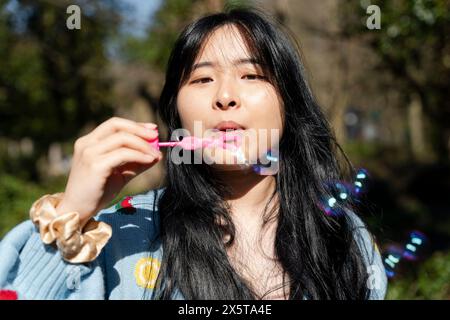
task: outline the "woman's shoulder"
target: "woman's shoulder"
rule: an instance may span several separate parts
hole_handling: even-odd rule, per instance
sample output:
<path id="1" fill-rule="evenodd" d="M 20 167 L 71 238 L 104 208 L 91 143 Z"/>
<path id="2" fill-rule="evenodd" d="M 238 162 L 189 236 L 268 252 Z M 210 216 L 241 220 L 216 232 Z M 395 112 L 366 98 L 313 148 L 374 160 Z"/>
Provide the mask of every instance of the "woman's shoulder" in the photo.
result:
<path id="1" fill-rule="evenodd" d="M 353 235 L 359 247 L 364 259 L 368 276 L 367 285 L 370 290 L 370 294 L 369 299 L 384 299 L 387 289 L 388 282 L 384 266 L 382 261 L 382 257 L 375 239 L 368 229 L 366 225 L 360 217 L 354 212 L 348 209 L 347 214 L 353 231 Z"/>
<path id="2" fill-rule="evenodd" d="M 352 227 L 354 237 L 360 248 L 367 259 L 371 262 L 375 259 L 375 255 L 379 252 L 378 247 L 374 238 L 374 237 L 368 229 L 366 225 L 361 218 L 355 212 L 351 210 L 347 210 L 347 216 L 350 223 L 351 229 Z"/>

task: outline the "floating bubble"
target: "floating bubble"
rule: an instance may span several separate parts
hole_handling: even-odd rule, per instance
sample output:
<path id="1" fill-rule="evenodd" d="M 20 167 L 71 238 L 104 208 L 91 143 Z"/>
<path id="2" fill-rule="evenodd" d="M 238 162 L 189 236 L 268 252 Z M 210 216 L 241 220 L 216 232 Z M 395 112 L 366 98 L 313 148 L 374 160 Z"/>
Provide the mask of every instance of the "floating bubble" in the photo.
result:
<path id="1" fill-rule="evenodd" d="M 386 273 L 389 278 L 394 278 L 398 271 L 398 265 L 404 261 L 409 262 L 418 260 L 418 258 L 423 250 L 423 246 L 428 242 L 425 234 L 416 230 L 409 233 L 409 238 L 404 246 L 400 246 L 396 245 L 388 247 L 383 256 L 383 263 L 385 267 Z"/>
<path id="2" fill-rule="evenodd" d="M 405 244 L 405 248 L 403 254 L 403 258 L 410 261 L 414 261 L 418 260 L 422 249 L 426 242 L 426 236 L 421 232 L 416 230 L 409 233 L 409 241 Z"/>
<path id="3" fill-rule="evenodd" d="M 351 183 L 344 182 L 342 181 L 338 181 L 326 184 L 326 187 L 329 192 L 328 196 L 323 196 L 318 206 L 328 215 L 340 215 L 344 213 L 343 207 L 345 207 L 346 202 L 351 200 L 358 201 L 358 197 L 367 190 L 369 176 L 366 169 L 358 169 L 355 176 L 355 180 Z"/>
<path id="4" fill-rule="evenodd" d="M 354 195 L 358 196 L 363 193 L 367 191 L 369 178 L 368 171 L 365 169 L 361 168 L 357 171 L 356 175 L 355 180 L 353 184 L 353 191 Z"/>
<path id="5" fill-rule="evenodd" d="M 278 150 L 276 149 L 271 149 L 264 155 L 263 159 L 260 159 L 257 164 L 252 165 L 252 168 L 255 173 L 262 175 L 274 175 L 278 173 L 279 169 L 279 161 Z"/>
<path id="6" fill-rule="evenodd" d="M 335 216 L 339 213 L 338 212 L 342 213 L 340 212 L 342 211 L 337 211 L 340 209 L 335 206 L 336 200 L 335 198 L 331 197 L 332 198 L 323 199 L 322 202 L 318 205 L 320 208 L 326 215 L 331 216 Z"/>
<path id="7" fill-rule="evenodd" d="M 251 163 L 245 156 L 243 151 L 239 147 L 229 151 L 235 156 L 237 160 L 237 164 L 243 169 L 251 168 L 254 172 L 260 175 L 274 175 L 278 173 L 279 169 L 279 161 L 278 150 L 275 148 L 271 148 L 273 149 L 267 151 L 260 159 L 258 159 L 256 163 Z"/>
<path id="8" fill-rule="evenodd" d="M 321 199 L 319 206 L 326 215 L 333 216 L 338 216 L 344 214 L 345 212 L 343 208 L 345 207 L 345 203 L 350 199 L 351 195 L 351 185 L 347 183 L 338 181 L 339 182 L 329 183 L 326 186 L 328 194 Z"/>
<path id="9" fill-rule="evenodd" d="M 339 204 L 337 199 L 333 197 L 329 197 L 331 198 L 324 198 L 318 205 L 319 207 L 326 215 L 331 216 L 339 216 L 345 213 L 343 209 Z"/>
<path id="10" fill-rule="evenodd" d="M 396 245 L 393 245 L 388 248 L 383 256 L 383 263 L 385 268 L 386 274 L 389 278 L 394 278 L 397 272 L 398 266 L 403 256 L 403 250 L 400 246 Z"/>

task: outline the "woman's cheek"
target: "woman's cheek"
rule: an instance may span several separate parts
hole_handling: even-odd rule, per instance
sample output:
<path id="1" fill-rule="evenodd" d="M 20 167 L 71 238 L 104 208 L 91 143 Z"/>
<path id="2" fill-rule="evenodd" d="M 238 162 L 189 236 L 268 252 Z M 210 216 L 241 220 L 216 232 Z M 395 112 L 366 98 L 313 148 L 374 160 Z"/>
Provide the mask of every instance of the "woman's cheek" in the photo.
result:
<path id="1" fill-rule="evenodd" d="M 192 99 L 192 93 L 189 92 L 189 90 L 180 90 L 177 99 L 177 106 L 180 119 L 182 127 L 192 133 L 194 128 L 194 120 L 201 120 L 196 118 L 198 117 L 196 109 Z"/>
<path id="2" fill-rule="evenodd" d="M 199 121 L 203 123 L 203 125 L 208 122 L 210 115 L 209 113 L 211 108 L 209 103 L 210 99 L 210 95 L 206 91 L 208 90 L 197 90 L 189 88 L 187 89 L 180 89 L 177 100 L 178 108 L 179 113 L 182 126 L 193 134 L 194 130 L 194 122 Z"/>

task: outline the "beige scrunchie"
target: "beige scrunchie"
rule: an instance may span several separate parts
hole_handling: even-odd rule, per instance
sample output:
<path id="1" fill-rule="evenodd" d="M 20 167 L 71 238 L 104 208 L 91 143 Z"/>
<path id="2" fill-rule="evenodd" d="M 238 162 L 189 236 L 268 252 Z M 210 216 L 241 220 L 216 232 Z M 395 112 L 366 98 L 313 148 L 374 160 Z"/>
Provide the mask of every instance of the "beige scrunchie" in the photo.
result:
<path id="1" fill-rule="evenodd" d="M 46 244 L 51 244 L 56 241 L 56 245 L 65 260 L 72 263 L 83 263 L 95 260 L 112 235 L 112 229 L 107 223 L 95 221 L 92 217 L 81 230 L 79 214 L 76 212 L 70 212 L 58 215 L 56 211 L 57 206 L 65 193 L 57 193 L 52 195 L 45 195 L 34 202 L 30 210 L 30 217 L 33 223 L 38 227 L 42 241 Z"/>

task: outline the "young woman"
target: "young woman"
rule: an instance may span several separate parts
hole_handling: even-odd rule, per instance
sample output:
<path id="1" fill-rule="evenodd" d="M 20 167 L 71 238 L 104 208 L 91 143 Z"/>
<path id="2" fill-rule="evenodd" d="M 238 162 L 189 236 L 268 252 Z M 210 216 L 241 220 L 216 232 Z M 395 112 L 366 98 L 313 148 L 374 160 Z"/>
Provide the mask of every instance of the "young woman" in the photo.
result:
<path id="1" fill-rule="evenodd" d="M 147 141 L 154 141 L 158 134 L 156 125 L 115 118 L 109 120 L 75 142 L 73 162 L 65 193 L 45 196 L 34 203 L 30 211 L 31 219 L 14 228 L 2 241 L 0 247 L 0 288 L 13 290 L 23 299 L 140 299 L 383 299 L 386 291 L 386 278 L 379 254 L 365 226 L 353 211 L 350 201 L 339 203 L 341 214 L 325 214 L 319 204 L 329 193 L 327 186 L 346 177 L 335 152 L 340 149 L 306 82 L 298 52 L 286 33 L 274 22 L 253 10 L 235 9 L 227 12 L 206 16 L 187 26 L 176 42 L 170 58 L 159 107 L 162 118 L 169 127 L 169 136 L 181 129 L 201 138 L 210 128 L 222 131 L 233 129 L 244 137 L 252 130 L 254 143 L 242 144 L 230 141 L 236 148 L 230 149 L 215 145 L 204 147 L 204 160 L 200 163 L 176 162 L 170 150 L 166 158 L 167 180 L 164 187 L 125 199 L 114 207 L 103 209 L 118 193 L 130 179 L 153 166 L 163 155 Z M 221 161 L 226 156 L 234 158 L 238 149 L 241 159 L 259 158 L 270 149 L 278 149 L 278 171 L 263 176 L 253 166 Z M 263 136 L 263 131 L 280 132 L 279 136 Z M 266 149 L 257 149 L 261 142 L 268 142 Z M 182 150 L 186 155 L 198 152 Z"/>

